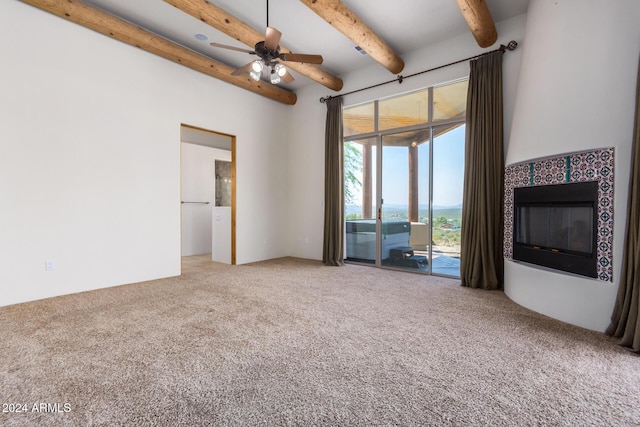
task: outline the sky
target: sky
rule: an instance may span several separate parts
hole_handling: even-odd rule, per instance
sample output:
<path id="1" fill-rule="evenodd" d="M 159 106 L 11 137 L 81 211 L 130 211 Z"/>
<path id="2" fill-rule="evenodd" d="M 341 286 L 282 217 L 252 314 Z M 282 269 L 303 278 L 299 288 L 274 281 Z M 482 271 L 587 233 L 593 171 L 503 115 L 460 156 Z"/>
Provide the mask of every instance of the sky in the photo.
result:
<path id="1" fill-rule="evenodd" d="M 443 207 L 462 205 L 462 200 L 464 169 L 465 126 L 461 126 L 434 139 L 433 202 L 434 206 Z M 408 149 L 404 147 L 384 147 L 382 162 L 383 197 L 385 205 L 408 205 Z M 419 145 L 419 205 L 428 205 L 429 174 L 428 167 L 428 143 Z M 356 191 L 356 200 L 361 200 L 361 193 Z"/>

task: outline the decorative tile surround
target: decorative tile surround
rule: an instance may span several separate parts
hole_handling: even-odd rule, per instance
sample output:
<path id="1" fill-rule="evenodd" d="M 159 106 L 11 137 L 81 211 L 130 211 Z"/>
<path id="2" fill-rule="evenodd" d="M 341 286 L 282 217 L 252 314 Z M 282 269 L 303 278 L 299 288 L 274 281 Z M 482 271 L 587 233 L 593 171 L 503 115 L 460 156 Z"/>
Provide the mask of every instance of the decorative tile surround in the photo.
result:
<path id="1" fill-rule="evenodd" d="M 514 188 L 521 187 L 592 181 L 598 181 L 598 206 L 597 265 L 598 279 L 602 281 L 613 281 L 612 250 L 614 201 L 614 148 L 605 148 L 535 161 L 515 164 L 505 167 L 504 210 L 504 256 L 512 259 L 513 241 L 513 198 Z"/>

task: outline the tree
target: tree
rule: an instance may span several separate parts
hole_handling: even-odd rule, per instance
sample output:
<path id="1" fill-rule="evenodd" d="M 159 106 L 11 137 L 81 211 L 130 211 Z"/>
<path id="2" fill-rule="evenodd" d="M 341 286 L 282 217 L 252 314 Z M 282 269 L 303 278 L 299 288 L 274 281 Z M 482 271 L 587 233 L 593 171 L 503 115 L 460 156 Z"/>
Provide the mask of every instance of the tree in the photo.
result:
<path id="1" fill-rule="evenodd" d="M 345 204 L 356 204 L 354 198 L 356 189 L 361 187 L 362 185 L 360 178 L 362 174 L 362 153 L 360 145 L 352 141 L 348 141 L 344 143 L 344 178 L 345 182 L 344 186 Z"/>

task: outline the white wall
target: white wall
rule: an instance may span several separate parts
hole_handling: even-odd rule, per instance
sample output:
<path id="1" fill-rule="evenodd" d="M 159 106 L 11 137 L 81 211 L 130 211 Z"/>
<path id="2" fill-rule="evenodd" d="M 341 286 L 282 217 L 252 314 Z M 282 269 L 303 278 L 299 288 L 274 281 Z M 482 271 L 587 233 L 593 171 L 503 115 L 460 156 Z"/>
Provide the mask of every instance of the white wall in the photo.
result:
<path id="1" fill-rule="evenodd" d="M 237 136 L 237 263 L 243 263 L 287 255 L 283 233 L 288 201 L 285 189 L 287 185 L 286 119 L 289 108 L 124 44 L 14 0 L 0 2 L 0 56 L 3 62 L 0 78 L 0 252 L 0 305 L 180 274 L 180 123 L 184 123 Z M 45 272 L 45 259 L 55 260 L 55 270 Z"/>
<path id="2" fill-rule="evenodd" d="M 231 207 L 227 206 L 213 206 L 212 231 L 212 238 L 211 257 L 212 261 L 228 264 L 232 264 L 232 246 Z"/>
<path id="3" fill-rule="evenodd" d="M 288 239 L 289 251 L 292 255 L 312 259 L 322 259 L 324 207 L 324 133 L 326 106 L 319 102 L 320 97 L 337 94 L 319 85 L 312 85 L 298 92 L 298 105 L 291 112 L 289 143 L 289 192 L 291 201 L 288 228 L 289 234 Z M 462 35 L 442 43 L 427 45 L 421 50 L 402 55 L 406 65 L 401 74 L 405 76 L 494 49 L 513 40 L 521 42 L 524 34 L 525 14 L 497 24 L 499 39 L 495 45 L 485 50 L 480 49 L 470 33 Z M 417 90 L 468 76 L 469 67 L 467 62 L 404 80 L 402 84 L 394 83 L 348 96 L 344 99 L 344 106 L 354 105 Z M 503 58 L 503 78 L 505 121 L 505 139 L 509 134 L 519 72 L 521 49 L 506 53 Z M 372 66 L 343 76 L 344 85 L 343 93 L 393 79 L 393 75 L 372 60 Z"/>
<path id="4" fill-rule="evenodd" d="M 624 234 L 637 70 L 640 47 L 640 3 L 636 0 L 620 0 L 613 2 L 597 0 L 563 0 L 559 1 L 531 0 L 528 10 L 519 86 L 506 162 L 510 164 L 566 153 L 615 146 L 615 202 L 613 247 L 614 283 L 608 283 L 535 268 L 507 260 L 505 267 L 505 293 L 516 302 L 549 316 L 590 329 L 602 331 L 608 326 L 619 282 Z"/>

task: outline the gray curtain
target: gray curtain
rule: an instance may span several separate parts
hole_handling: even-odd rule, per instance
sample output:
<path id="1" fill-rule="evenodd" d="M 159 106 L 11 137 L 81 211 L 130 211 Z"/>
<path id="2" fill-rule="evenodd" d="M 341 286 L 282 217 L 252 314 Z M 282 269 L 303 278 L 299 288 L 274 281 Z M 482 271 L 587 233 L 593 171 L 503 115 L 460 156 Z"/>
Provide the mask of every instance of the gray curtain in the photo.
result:
<path id="1" fill-rule="evenodd" d="M 503 140 L 502 51 L 496 51 L 471 61 L 467 105 L 464 186 L 463 195 L 461 250 L 461 284 L 468 287 L 487 289 L 501 289 L 503 285 L 504 266 L 503 251 L 503 183 L 504 163 Z"/>
<path id="2" fill-rule="evenodd" d="M 634 130 L 632 145 L 631 170 L 629 186 L 626 232 L 624 248 L 622 269 L 617 298 L 612 316 L 612 322 L 605 333 L 620 338 L 620 345 L 630 348 L 634 351 L 640 353 L 640 319 L 639 315 L 640 303 L 640 62 L 639 64 L 636 97 L 636 106 Z"/>
<path id="3" fill-rule="evenodd" d="M 343 258 L 344 250 L 343 242 L 344 226 L 344 190 L 343 171 L 344 167 L 343 158 L 343 134 L 342 111 L 342 97 L 334 97 L 326 101 L 327 108 L 325 138 L 325 200 L 324 223 L 323 264 L 335 266 L 344 266 Z"/>

